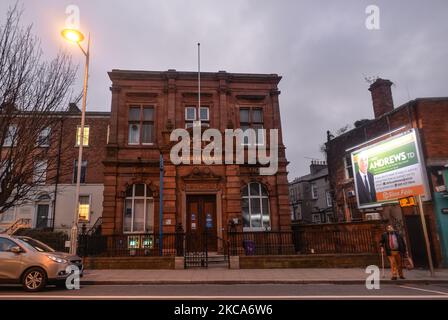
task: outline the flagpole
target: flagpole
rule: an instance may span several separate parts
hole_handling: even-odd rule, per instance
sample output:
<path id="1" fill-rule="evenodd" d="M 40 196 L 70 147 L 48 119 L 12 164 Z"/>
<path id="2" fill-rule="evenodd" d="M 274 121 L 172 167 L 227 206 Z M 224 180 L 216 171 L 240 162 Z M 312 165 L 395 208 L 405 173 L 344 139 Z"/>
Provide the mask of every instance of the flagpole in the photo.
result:
<path id="1" fill-rule="evenodd" d="M 197 114 L 197 118 L 199 122 L 199 126 L 201 127 L 200 111 L 201 105 L 201 86 L 200 67 L 200 43 L 198 43 L 198 103 Z"/>

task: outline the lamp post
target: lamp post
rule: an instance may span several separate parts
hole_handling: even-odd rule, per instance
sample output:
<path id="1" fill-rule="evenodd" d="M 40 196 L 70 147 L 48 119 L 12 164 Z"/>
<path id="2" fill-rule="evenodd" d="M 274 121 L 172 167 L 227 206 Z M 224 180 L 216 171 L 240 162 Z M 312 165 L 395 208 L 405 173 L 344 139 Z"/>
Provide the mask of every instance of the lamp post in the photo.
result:
<path id="1" fill-rule="evenodd" d="M 82 159 L 84 136 L 85 117 L 86 107 L 87 89 L 88 85 L 89 63 L 90 35 L 88 36 L 87 50 L 84 50 L 80 43 L 84 40 L 84 35 L 79 30 L 73 29 L 64 29 L 61 33 L 64 39 L 76 43 L 84 55 L 85 57 L 85 70 L 83 88 L 82 108 L 81 117 L 81 122 L 79 138 L 79 147 L 77 167 L 77 173 L 75 197 L 75 201 L 76 201 L 73 218 L 70 241 L 70 254 L 76 254 L 77 250 L 78 225 L 79 215 L 79 204 L 80 184 L 82 163 Z"/>

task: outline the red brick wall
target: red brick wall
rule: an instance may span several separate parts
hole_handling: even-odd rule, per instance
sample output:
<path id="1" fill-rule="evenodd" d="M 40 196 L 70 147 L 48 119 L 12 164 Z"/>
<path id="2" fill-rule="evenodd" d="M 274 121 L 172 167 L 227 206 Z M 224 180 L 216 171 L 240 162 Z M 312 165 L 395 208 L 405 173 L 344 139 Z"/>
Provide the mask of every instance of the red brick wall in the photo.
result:
<path id="1" fill-rule="evenodd" d="M 86 179 L 85 183 L 103 183 L 104 171 L 104 167 L 103 162 L 106 156 L 107 133 L 107 129 L 109 122 L 109 115 L 107 114 L 101 116 L 97 116 L 86 113 L 85 125 L 89 127 L 89 145 L 83 147 L 83 160 L 87 160 L 87 166 Z M 62 143 L 63 147 L 61 161 L 61 170 L 60 183 L 73 183 L 74 161 L 78 159 L 78 155 L 79 149 L 76 145 L 76 131 L 81 121 L 79 116 L 70 116 L 64 119 L 63 128 L 63 136 Z"/>

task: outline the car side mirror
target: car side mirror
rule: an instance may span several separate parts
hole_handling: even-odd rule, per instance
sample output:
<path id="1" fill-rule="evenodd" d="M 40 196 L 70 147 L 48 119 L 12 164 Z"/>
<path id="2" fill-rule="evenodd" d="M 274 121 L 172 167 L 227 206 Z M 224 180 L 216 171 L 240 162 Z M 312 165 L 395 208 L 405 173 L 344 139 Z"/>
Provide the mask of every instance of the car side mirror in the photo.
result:
<path id="1" fill-rule="evenodd" d="M 22 250 L 19 246 L 15 246 L 10 248 L 10 252 L 17 254 L 21 253 L 22 251 Z"/>

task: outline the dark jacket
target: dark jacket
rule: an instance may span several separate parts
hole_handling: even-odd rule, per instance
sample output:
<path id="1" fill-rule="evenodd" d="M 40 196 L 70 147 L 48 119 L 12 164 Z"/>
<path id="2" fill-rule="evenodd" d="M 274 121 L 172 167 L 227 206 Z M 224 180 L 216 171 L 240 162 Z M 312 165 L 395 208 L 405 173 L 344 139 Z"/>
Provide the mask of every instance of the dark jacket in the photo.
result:
<path id="1" fill-rule="evenodd" d="M 370 192 L 366 189 L 365 185 L 360 173 L 358 171 L 356 174 L 356 183 L 358 195 L 359 203 L 362 204 L 375 202 L 377 201 L 376 196 L 376 192 L 374 182 L 374 177 L 372 173 L 368 172 L 367 173 Z"/>
<path id="2" fill-rule="evenodd" d="M 386 252 L 386 255 L 389 256 L 391 255 L 391 250 L 388 237 L 390 233 L 386 232 L 382 234 L 382 235 L 380 243 L 380 246 L 384 248 Z M 406 245 L 404 239 L 398 232 L 394 231 L 393 234 L 395 234 L 397 238 L 398 246 L 398 250 L 401 254 L 405 254 L 407 251 Z"/>

